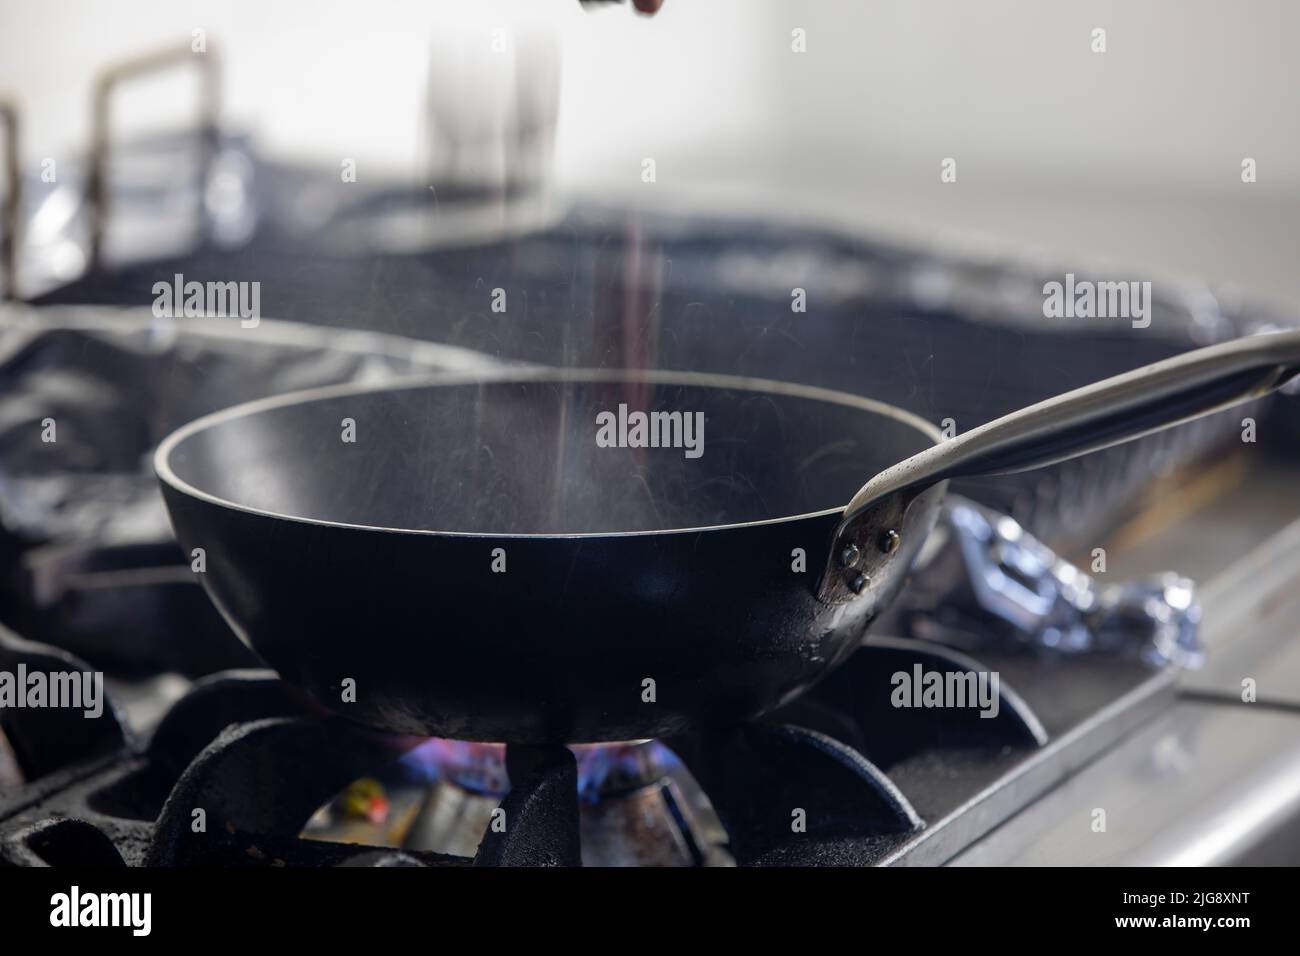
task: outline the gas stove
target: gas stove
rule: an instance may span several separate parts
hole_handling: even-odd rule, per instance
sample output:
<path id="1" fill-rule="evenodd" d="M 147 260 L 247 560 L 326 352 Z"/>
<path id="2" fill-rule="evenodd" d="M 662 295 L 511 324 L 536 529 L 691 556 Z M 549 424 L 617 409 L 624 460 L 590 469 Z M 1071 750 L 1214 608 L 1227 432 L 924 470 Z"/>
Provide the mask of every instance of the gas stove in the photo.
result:
<path id="1" fill-rule="evenodd" d="M 61 367 L 115 398 L 113 441 L 83 443 L 79 469 L 51 465 L 19 446 L 5 513 L 26 534 L 13 559 L 2 653 L 6 671 L 107 671 L 108 704 L 95 722 L 63 709 L 6 710 L 0 858 L 15 864 L 314 866 L 599 865 L 750 866 L 1122 861 L 1147 858 L 1239 863 L 1262 851 L 1295 860 L 1296 779 L 1287 760 L 1300 712 L 1271 679 L 1281 665 L 1260 664 L 1261 707 L 1231 700 L 1232 668 L 1213 691 L 1205 682 L 1246 633 L 1255 655 L 1277 655 L 1290 637 L 1277 612 L 1300 564 L 1286 420 L 1261 429 L 1263 451 L 1204 458 L 1236 425 L 1225 415 L 1011 483 L 963 483 L 902 602 L 838 671 L 812 693 L 759 723 L 665 740 L 594 746 L 517 747 L 384 736 L 323 713 L 276 678 L 228 630 L 169 541 L 152 477 L 137 464 L 166 429 L 235 400 L 315 383 L 555 359 L 569 333 L 538 307 L 526 347 L 485 353 L 444 325 L 448 345 L 267 318 L 256 348 L 229 332 L 137 315 L 131 290 L 162 265 L 97 272 L 5 317 L 22 346 L 7 365 L 16 387 L 40 391 L 39 367 Z M 945 266 L 798 230 L 757 239 L 744 226 L 648 224 L 608 265 L 587 255 L 610 234 L 608 211 L 579 213 L 560 231 L 478 249 L 478 268 L 508 275 L 542 304 L 561 292 L 548 276 L 591 267 L 590 286 L 613 280 L 621 300 L 645 258 L 687 257 L 694 267 L 657 293 L 686 298 L 763 258 L 836 259 L 893 275 Z M 1024 330 L 905 298 L 897 286 L 865 301 L 906 361 L 936 361 L 935 343 L 1026 348 Z M 935 709 L 890 702 L 900 674 L 919 683 L 926 674 L 999 676 L 981 709 Z M 1141 831 L 1120 820 L 1088 842 L 1090 808 L 1070 804 L 1070 792 L 1103 807 L 1121 802 L 1146 774 L 1186 804 L 1179 820 L 1145 813 Z M 1276 742 L 1273 775 L 1245 794 L 1226 792 L 1233 747 L 1196 745 L 1233 732 Z M 819 350 L 817 362 L 753 350 L 746 369 L 834 383 L 858 360 Z M 1112 341 L 1074 331 L 1038 343 L 1096 369 L 1121 361 Z M 465 251 L 350 263 L 354 271 L 463 273 Z M 935 379 L 931 388 L 895 396 L 916 408 L 973 407 L 975 382 Z M 1001 391 L 980 393 L 983 418 L 1049 389 L 1036 375 L 1007 376 Z M 1255 801 L 1267 792 L 1269 811 L 1228 815 L 1241 829 L 1210 839 L 1226 803 Z M 1015 284 L 956 262 L 946 266 L 971 288 Z M 95 408 L 71 405 L 58 415 L 74 427 Z M 846 323 L 864 306 L 855 292 L 839 305 Z M 1176 310 L 1165 321 L 1167 350 L 1182 332 Z M 1181 669 L 1199 663 L 1209 645 L 1210 666 L 1189 682 Z M 896 308 L 910 308 L 913 326 L 891 323 Z M 203 274 L 188 258 L 162 270 Z M 1176 821 L 1184 838 L 1152 836 Z M 1096 574 L 1095 547 L 1110 563 Z"/>
<path id="2" fill-rule="evenodd" d="M 587 204 L 540 212 L 509 188 L 486 197 L 448 181 L 430 189 L 340 182 L 337 171 L 268 162 L 206 115 L 199 131 L 96 149 L 82 166 L 64 164 L 73 186 L 39 194 L 23 254 L 8 240 L 2 258 L 28 300 L 0 307 L 0 379 L 15 411 L 0 424 L 0 672 L 104 675 L 101 717 L 49 706 L 0 708 L 0 862 L 25 866 L 185 867 L 726 866 L 1300 862 L 1300 660 L 1294 633 L 1300 542 L 1292 397 L 1211 418 L 1026 476 L 961 482 L 903 598 L 840 668 L 810 693 L 760 721 L 660 740 L 528 747 L 384 735 L 323 712 L 261 665 L 210 604 L 171 538 L 146 457 L 163 434 L 190 419 L 243 400 L 321 385 L 526 364 L 719 371 L 863 392 L 937 422 L 958 409 L 963 430 L 1059 391 L 1206 343 L 1272 327 L 1284 320 L 1189 284 L 1157 286 L 1151 329 L 1041 318 L 1042 281 L 1063 272 L 1041 262 L 949 253 L 772 220 L 735 221 Z M 267 316 L 254 331 L 150 311 L 156 282 L 262 282 Z M 930 674 L 970 689 L 980 707 L 928 707 L 924 687 Z M 790 310 L 790 289 L 817 289 L 816 322 Z M 52 403 L 64 441 L 36 443 Z M 196 212 L 193 234 L 177 235 L 177 208 Z M 1241 415 L 1259 417 L 1258 437 L 1240 443 Z M 178 173 L 161 182 L 150 174 L 161 154 Z M 498 313 L 490 305 L 496 292 L 526 307 Z"/>
<path id="3" fill-rule="evenodd" d="M 196 866 L 927 865 L 950 863 L 1241 862 L 1296 860 L 1300 712 L 1294 706 L 1292 631 L 1300 542 L 1290 466 L 1285 461 L 1220 477 L 1214 495 L 1205 491 L 1206 469 L 1170 474 L 1150 490 L 1180 521 L 1142 502 L 1104 538 L 1114 573 L 1136 581 L 1160 563 L 1180 558 L 1207 583 L 1192 601 L 1187 580 L 1163 578 L 1169 590 L 1108 585 L 1109 612 L 1080 599 L 1080 571 L 1071 590 L 1059 588 L 1067 563 L 1058 561 L 1034 592 L 1057 594 L 1052 627 L 1030 626 L 997 602 L 962 597 L 951 576 L 988 579 L 989 565 L 953 558 L 963 547 L 945 545 L 919 576 L 918 596 L 899 611 L 889 636 L 872 636 L 815 691 L 760 722 L 662 740 L 566 747 L 522 747 L 383 735 L 327 714 L 263 669 L 221 669 L 202 676 L 110 674 L 103 716 L 94 722 L 60 708 L 6 709 L 0 859 L 18 865 Z M 6 628 L 0 640 L 3 670 L 51 673 L 90 667 L 51 645 L 20 639 Z M 920 685 L 929 674 L 998 676 L 979 708 L 926 708 Z M 1020 569 L 1046 549 L 1004 520 L 983 552 Z M 962 502 L 948 509 L 942 528 L 957 536 L 988 509 Z M 188 630 L 192 606 L 167 623 L 168 641 Z M 1242 702 L 1240 680 L 1258 674 L 1258 701 Z M 1108 808 L 1114 823 L 1098 832 L 1088 826 L 1097 807 Z M 1151 793 L 1164 793 L 1180 812 L 1152 812 Z M 1209 648 L 1209 666 L 1192 671 L 1181 668 Z M 900 675 L 916 679 L 899 707 Z M 1251 535 L 1281 528 L 1255 548 Z M 1140 825 L 1119 808 L 1142 808 Z"/>

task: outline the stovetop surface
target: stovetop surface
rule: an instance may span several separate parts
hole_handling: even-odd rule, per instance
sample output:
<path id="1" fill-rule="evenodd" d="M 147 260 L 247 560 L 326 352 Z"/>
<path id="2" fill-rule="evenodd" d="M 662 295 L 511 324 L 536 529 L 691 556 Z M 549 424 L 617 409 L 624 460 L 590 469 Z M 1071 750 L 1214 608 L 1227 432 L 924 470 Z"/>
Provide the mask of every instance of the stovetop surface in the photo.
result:
<path id="1" fill-rule="evenodd" d="M 1059 756 L 1044 759 L 1081 720 L 1125 693 L 1155 696 L 1168 681 L 1137 663 L 1077 668 L 1068 682 L 1055 667 L 1030 667 L 1023 676 L 1040 691 L 1044 721 L 1028 702 L 1004 696 L 998 717 L 986 721 L 973 712 L 896 711 L 887 724 L 872 712 L 887 692 L 890 675 L 919 663 L 927 669 L 981 667 L 969 659 L 920 642 L 883 638 L 872 640 L 815 693 L 762 723 L 664 741 L 698 783 L 727 832 L 729 853 L 740 864 L 940 862 L 975 835 L 967 802 L 1000 803 L 999 817 L 1057 781 L 1068 766 Z M 11 862 L 29 862 L 113 845 L 126 863 L 300 863 L 382 852 L 382 848 L 315 846 L 298 838 L 310 815 L 356 777 L 374 774 L 415 742 L 386 738 L 333 718 L 304 713 L 302 702 L 266 672 L 229 673 L 202 681 L 172 708 L 146 743 L 134 743 L 129 728 L 101 730 L 96 741 L 82 738 L 26 786 L 11 790 L 0 803 L 4 856 Z M 573 760 L 565 748 L 508 748 L 510 769 L 528 765 L 501 802 L 513 823 L 505 837 L 486 832 L 475 862 L 577 862 L 578 782 Z M 31 747 L 60 734 L 61 711 L 39 711 L 10 737 L 21 760 Z M 407 848 L 402 851 L 425 863 L 470 862 Z M 6 659 L 40 666 L 32 650 L 8 647 Z M 189 827 L 194 809 L 204 808 L 211 826 L 197 835 Z M 1099 738 L 1071 746 L 1078 761 L 1101 743 Z M 791 813 L 806 813 L 805 828 L 791 829 Z"/>

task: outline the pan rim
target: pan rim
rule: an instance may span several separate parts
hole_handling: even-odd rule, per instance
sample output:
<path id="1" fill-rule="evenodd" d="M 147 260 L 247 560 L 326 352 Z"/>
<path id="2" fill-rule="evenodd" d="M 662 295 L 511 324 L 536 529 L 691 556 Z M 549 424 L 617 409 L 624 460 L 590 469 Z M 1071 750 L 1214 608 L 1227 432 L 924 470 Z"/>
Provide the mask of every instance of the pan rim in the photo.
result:
<path id="1" fill-rule="evenodd" d="M 258 508 L 225 499 L 192 485 L 174 472 L 169 461 L 172 452 L 188 438 L 223 423 L 277 408 L 352 395 L 430 387 L 525 382 L 595 382 L 682 385 L 740 390 L 797 397 L 866 410 L 910 427 L 935 445 L 945 440 L 941 429 L 918 415 L 888 403 L 832 389 L 756 377 L 686 371 L 533 367 L 510 367 L 494 370 L 462 371 L 405 376 L 380 383 L 350 382 L 304 389 L 247 401 L 202 416 L 172 431 L 160 443 L 152 458 L 157 479 L 180 494 L 215 506 L 259 517 L 294 523 L 369 532 L 478 539 L 537 540 L 607 539 L 710 532 L 783 524 L 842 514 L 848 504 L 805 513 L 733 523 L 635 531 L 543 533 L 504 533 L 392 527 L 321 519 Z M 875 476 L 864 475 L 864 482 Z"/>

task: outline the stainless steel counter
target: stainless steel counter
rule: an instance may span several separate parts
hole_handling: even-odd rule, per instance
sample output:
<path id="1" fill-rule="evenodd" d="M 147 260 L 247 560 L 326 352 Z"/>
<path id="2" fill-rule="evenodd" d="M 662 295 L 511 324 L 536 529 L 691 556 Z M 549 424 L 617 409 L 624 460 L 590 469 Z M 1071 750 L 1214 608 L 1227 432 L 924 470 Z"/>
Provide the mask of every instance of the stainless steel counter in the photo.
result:
<path id="1" fill-rule="evenodd" d="M 1210 657 L 1204 671 L 1182 675 L 1177 701 L 1133 735 L 953 860 L 953 865 L 1181 865 L 1300 864 L 1300 524 L 1294 522 L 1216 576 L 1200 593 L 1205 609 L 1203 632 Z M 1256 681 L 1256 701 L 1243 702 L 1243 679 Z M 1242 507 L 1258 507 L 1249 495 L 1238 495 Z M 1201 547 L 1213 547 L 1213 533 L 1201 536 Z M 1095 825 L 1104 810 L 1104 831 Z M 1210 509 L 1221 516 L 1227 505 Z"/>

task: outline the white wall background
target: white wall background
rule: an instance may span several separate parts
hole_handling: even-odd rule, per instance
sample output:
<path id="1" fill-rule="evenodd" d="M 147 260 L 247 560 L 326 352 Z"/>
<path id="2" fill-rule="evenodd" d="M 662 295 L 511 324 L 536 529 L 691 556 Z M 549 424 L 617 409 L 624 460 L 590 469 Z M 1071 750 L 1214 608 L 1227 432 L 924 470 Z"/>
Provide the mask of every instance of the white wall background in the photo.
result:
<path id="1" fill-rule="evenodd" d="M 584 13 L 575 0 L 356 0 L 321 2 L 125 0 L 0 1 L 0 88 L 24 106 L 26 159 L 65 155 L 85 143 L 91 79 L 98 68 L 134 51 L 187 40 L 200 27 L 224 60 L 226 116 L 252 130 L 268 152 L 336 163 L 339 156 L 356 156 L 362 169 L 418 178 L 439 123 L 497 123 L 514 86 L 496 76 L 481 44 L 495 24 L 531 36 L 552 31 L 562 49 L 555 177 L 567 189 L 612 192 L 650 204 L 682 203 L 848 221 L 859 227 L 928 240 L 966 242 L 974 238 L 1235 284 L 1294 308 L 1300 307 L 1300 61 L 1300 5 L 1289 0 L 1147 0 L 1076 2 L 1027 0 L 669 0 L 655 19 L 636 17 L 627 7 Z M 183 115 L 185 82 L 175 79 L 123 99 L 136 124 Z M 1239 164 L 1246 155 L 1258 160 L 1258 183 L 1242 185 Z M 957 158 L 958 183 L 939 184 L 939 160 Z M 1090 30 L 1105 27 L 1109 52 L 1090 52 Z M 807 30 L 808 53 L 791 53 L 790 30 Z M 640 160 L 656 159 L 658 183 L 640 182 Z M 426 89 L 442 90 L 438 118 L 428 116 Z"/>

